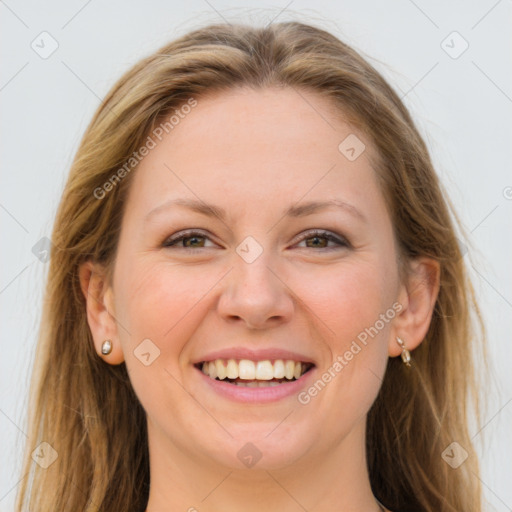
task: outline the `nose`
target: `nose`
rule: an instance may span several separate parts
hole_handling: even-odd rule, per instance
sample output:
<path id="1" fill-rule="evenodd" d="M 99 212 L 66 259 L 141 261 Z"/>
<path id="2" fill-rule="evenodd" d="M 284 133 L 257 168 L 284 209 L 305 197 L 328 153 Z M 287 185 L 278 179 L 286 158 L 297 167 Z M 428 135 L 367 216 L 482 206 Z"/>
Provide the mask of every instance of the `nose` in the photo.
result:
<path id="1" fill-rule="evenodd" d="M 233 323 L 243 323 L 248 329 L 261 329 L 278 326 L 291 320 L 294 310 L 294 303 L 292 294 L 277 270 L 273 269 L 268 258 L 263 255 L 250 264 L 240 258 L 235 264 L 235 268 L 228 274 L 224 289 L 218 303 L 218 313 L 227 321 Z"/>

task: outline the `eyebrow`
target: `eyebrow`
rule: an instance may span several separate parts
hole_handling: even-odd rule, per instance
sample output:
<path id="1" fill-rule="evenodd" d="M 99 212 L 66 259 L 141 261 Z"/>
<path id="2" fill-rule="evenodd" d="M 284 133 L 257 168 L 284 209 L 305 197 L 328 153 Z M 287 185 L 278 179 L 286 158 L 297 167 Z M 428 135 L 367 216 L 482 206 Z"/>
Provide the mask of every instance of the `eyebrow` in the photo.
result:
<path id="1" fill-rule="evenodd" d="M 361 211 L 351 204 L 339 199 L 333 199 L 326 201 L 313 201 L 299 205 L 293 205 L 283 212 L 282 217 L 293 217 L 297 218 L 307 216 L 332 207 L 336 207 L 361 220 L 367 222 L 366 218 Z M 212 217 L 214 216 L 225 222 L 227 217 L 226 210 L 218 206 L 206 203 L 203 201 L 195 199 L 176 198 L 165 202 L 152 210 L 144 217 L 146 221 L 150 218 L 172 206 L 181 206 L 201 214 Z"/>

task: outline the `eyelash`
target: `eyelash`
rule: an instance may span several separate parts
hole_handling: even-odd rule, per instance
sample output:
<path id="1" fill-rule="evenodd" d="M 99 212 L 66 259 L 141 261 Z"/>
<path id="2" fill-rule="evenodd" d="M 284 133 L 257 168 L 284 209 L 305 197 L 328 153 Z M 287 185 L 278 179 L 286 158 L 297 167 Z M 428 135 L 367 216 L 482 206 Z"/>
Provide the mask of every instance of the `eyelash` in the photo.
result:
<path id="1" fill-rule="evenodd" d="M 323 238 L 336 243 L 340 247 L 331 247 L 319 248 L 328 251 L 344 247 L 349 249 L 351 246 L 347 239 L 341 236 L 338 236 L 328 231 L 322 230 L 314 229 L 305 233 L 304 235 L 297 243 L 316 237 Z M 165 240 L 162 247 L 169 248 L 176 247 L 177 244 L 185 239 L 190 238 L 199 237 L 209 239 L 209 237 L 199 231 L 194 230 L 190 230 L 179 233 L 179 237 L 175 235 Z M 181 249 L 188 249 L 189 252 L 197 252 L 208 248 L 206 247 L 201 247 L 197 248 L 191 247 L 178 247 Z"/>

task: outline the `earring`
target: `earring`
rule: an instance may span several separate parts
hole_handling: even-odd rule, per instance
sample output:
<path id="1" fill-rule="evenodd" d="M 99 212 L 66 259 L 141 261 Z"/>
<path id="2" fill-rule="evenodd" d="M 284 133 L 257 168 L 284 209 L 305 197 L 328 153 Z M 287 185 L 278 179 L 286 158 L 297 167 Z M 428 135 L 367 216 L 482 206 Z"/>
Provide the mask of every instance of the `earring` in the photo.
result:
<path id="1" fill-rule="evenodd" d="M 101 351 L 103 355 L 107 355 L 111 353 L 112 351 L 112 344 L 111 340 L 105 340 L 102 345 Z"/>
<path id="2" fill-rule="evenodd" d="M 411 356 L 410 351 L 406 348 L 404 343 L 402 339 L 401 338 L 397 336 L 396 339 L 397 343 L 399 344 L 402 349 L 401 356 L 403 362 L 407 367 L 411 367 Z"/>

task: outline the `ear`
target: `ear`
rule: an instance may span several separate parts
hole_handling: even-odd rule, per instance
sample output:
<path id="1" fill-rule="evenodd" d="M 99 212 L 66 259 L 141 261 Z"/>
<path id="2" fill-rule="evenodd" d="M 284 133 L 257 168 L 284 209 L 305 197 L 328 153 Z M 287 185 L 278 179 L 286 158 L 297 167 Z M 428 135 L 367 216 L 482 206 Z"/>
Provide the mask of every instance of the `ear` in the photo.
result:
<path id="1" fill-rule="evenodd" d="M 396 340 L 396 336 L 400 337 L 408 350 L 412 351 L 420 345 L 428 331 L 439 290 L 440 282 L 440 264 L 435 260 L 425 257 L 421 257 L 410 262 L 407 282 L 401 285 L 398 302 L 403 306 L 393 324 L 393 335 L 389 342 L 388 352 L 391 357 L 399 356 L 402 350 Z"/>
<path id="2" fill-rule="evenodd" d="M 79 271 L 79 276 L 81 289 L 86 301 L 87 317 L 88 322 L 92 335 L 95 349 L 98 355 L 107 362 L 114 365 L 121 364 L 124 360 L 124 355 L 120 343 L 118 333 L 117 324 L 115 320 L 113 289 L 107 282 L 105 269 L 103 265 L 97 264 L 87 261 L 80 266 Z M 107 355 L 103 355 L 101 351 L 104 340 L 112 340 L 112 349 L 111 353 Z"/>

